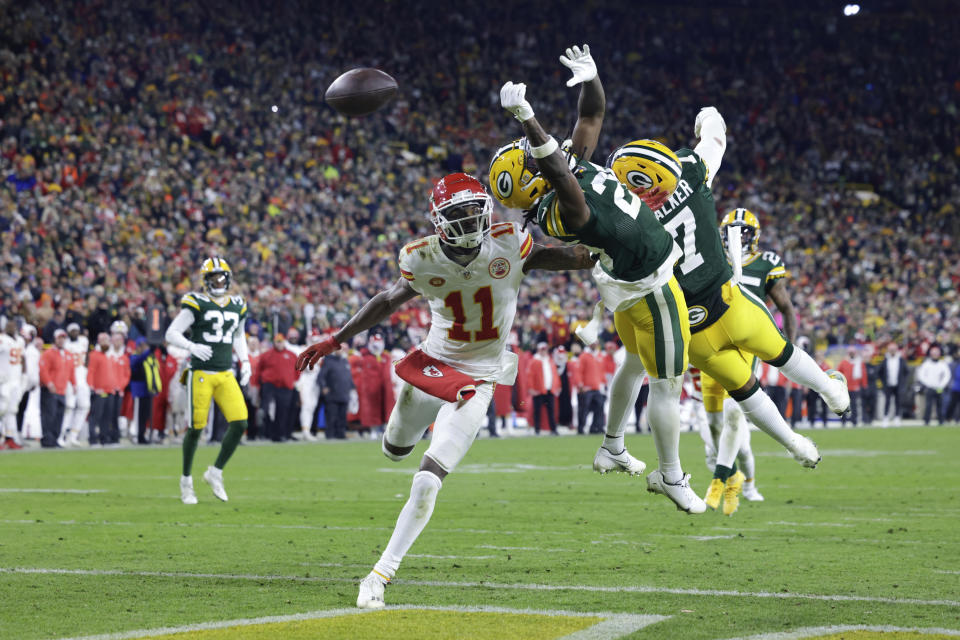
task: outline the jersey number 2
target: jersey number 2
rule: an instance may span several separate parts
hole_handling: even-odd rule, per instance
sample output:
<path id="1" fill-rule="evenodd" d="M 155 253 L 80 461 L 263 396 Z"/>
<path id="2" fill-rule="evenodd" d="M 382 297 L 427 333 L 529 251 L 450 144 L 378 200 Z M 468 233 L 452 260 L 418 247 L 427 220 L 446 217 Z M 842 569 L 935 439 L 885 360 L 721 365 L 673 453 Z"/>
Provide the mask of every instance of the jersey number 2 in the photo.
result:
<path id="1" fill-rule="evenodd" d="M 481 306 L 481 329 L 473 333 L 472 341 L 481 341 L 499 339 L 499 329 L 493 325 L 494 306 L 491 286 L 486 286 L 477 290 L 473 297 L 474 302 Z M 463 303 L 462 291 L 453 291 L 444 298 L 445 306 L 451 309 L 454 319 L 453 325 L 448 331 L 448 337 L 452 340 L 467 342 L 471 341 L 471 333 L 464 328 L 467 321 Z"/>

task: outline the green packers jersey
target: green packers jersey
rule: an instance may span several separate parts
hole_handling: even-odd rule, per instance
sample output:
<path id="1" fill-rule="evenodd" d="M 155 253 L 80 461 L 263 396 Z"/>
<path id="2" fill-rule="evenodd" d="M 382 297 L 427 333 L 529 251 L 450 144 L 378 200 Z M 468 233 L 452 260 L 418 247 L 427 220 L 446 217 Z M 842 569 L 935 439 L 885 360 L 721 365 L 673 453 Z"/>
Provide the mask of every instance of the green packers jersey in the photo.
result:
<path id="1" fill-rule="evenodd" d="M 683 251 L 683 256 L 676 266 L 674 272 L 687 300 L 688 305 L 696 304 L 719 289 L 721 285 L 732 277 L 732 270 L 727 262 L 718 228 L 716 207 L 713 195 L 707 183 L 708 171 L 706 163 L 691 149 L 681 149 L 675 152 L 681 163 L 682 171 L 676 190 L 655 214 L 666 230 L 670 232 Z"/>
<path id="2" fill-rule="evenodd" d="M 779 255 L 772 251 L 764 251 L 752 254 L 744 261 L 740 283 L 743 287 L 755 295 L 761 300 L 765 300 L 776 281 L 789 275 Z"/>
<path id="3" fill-rule="evenodd" d="M 243 325 L 248 312 L 247 306 L 242 296 L 237 295 L 227 297 L 224 304 L 220 305 L 204 293 L 192 292 L 182 297 L 181 308 L 190 311 L 193 315 L 193 321 L 187 337 L 193 342 L 207 345 L 212 348 L 213 354 L 209 360 L 202 361 L 191 355 L 190 368 L 208 371 L 224 371 L 232 368 L 232 355 L 233 343 L 237 329 Z"/>
<path id="4" fill-rule="evenodd" d="M 555 191 L 545 196 L 537 207 L 536 222 L 547 235 L 566 241 L 578 241 L 599 256 L 599 264 L 606 273 L 615 279 L 632 282 L 642 280 L 656 271 L 670 255 L 673 249 L 673 239 L 658 221 L 652 210 L 620 183 L 612 171 L 591 163 L 583 163 L 575 168 L 573 173 L 583 190 L 590 215 L 588 222 L 573 234 L 565 230 L 557 208 L 557 195 Z"/>

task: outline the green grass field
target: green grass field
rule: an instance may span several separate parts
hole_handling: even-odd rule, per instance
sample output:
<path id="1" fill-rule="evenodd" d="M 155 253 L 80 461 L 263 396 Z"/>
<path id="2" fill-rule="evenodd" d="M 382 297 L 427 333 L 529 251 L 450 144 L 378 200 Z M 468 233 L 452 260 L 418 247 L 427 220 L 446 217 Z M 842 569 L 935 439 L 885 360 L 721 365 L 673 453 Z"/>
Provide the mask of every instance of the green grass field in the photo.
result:
<path id="1" fill-rule="evenodd" d="M 224 472 L 230 503 L 218 502 L 199 477 L 217 449 L 203 446 L 197 454 L 194 477 L 200 504 L 189 508 L 178 501 L 179 448 L 0 453 L 0 638 L 129 637 L 224 638 L 627 638 L 644 639 L 947 637 L 960 634 L 960 429 L 944 427 L 813 431 L 825 459 L 816 471 L 804 470 L 764 434 L 753 433 L 762 503 L 744 503 L 732 518 L 713 511 L 695 517 L 678 512 L 668 499 L 646 493 L 644 479 L 591 473 L 590 463 L 600 440 L 588 437 L 481 439 L 441 490 L 433 517 L 386 592 L 387 610 L 360 614 L 354 610 L 357 582 L 369 571 L 389 537 L 426 442 L 403 464 L 390 463 L 373 441 L 241 447 Z M 684 433 L 681 456 L 701 496 L 709 480 L 698 436 Z M 656 467 L 651 437 L 628 435 L 630 451 Z M 242 620 L 258 622 L 238 627 L 221 623 Z"/>

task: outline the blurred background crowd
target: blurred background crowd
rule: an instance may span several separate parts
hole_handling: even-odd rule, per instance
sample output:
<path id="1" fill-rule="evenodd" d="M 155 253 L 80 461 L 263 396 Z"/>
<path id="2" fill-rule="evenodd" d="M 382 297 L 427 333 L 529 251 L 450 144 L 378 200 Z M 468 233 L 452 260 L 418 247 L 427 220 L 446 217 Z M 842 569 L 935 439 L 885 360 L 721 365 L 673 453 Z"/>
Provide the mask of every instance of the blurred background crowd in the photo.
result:
<path id="1" fill-rule="evenodd" d="M 436 178 L 459 169 L 482 177 L 495 148 L 521 134 L 499 105 L 498 89 L 505 80 L 524 81 L 541 121 L 562 137 L 575 120 L 576 98 L 556 57 L 571 43 L 590 42 L 607 94 L 607 115 L 595 162 L 626 140 L 652 136 L 675 148 L 693 146 L 693 121 L 700 106 L 715 105 L 728 124 L 728 149 L 714 187 L 720 214 L 743 205 L 759 215 L 762 248 L 780 252 L 791 273 L 789 284 L 805 345 L 837 365 L 852 345 L 875 367 L 892 343 L 914 367 L 937 345 L 950 362 L 960 346 L 960 254 L 958 101 L 960 80 L 954 47 L 960 31 L 948 2 L 877 1 L 847 19 L 838 3 L 817 0 L 792 9 L 743 1 L 702 3 L 651 12 L 632 3 L 464 3 L 422 19 L 402 3 L 359 0 L 322 9 L 307 2 L 170 3 L 45 0 L 5 7 L 0 23 L 0 315 L 34 327 L 43 344 L 54 344 L 56 331 L 76 322 L 92 343 L 120 319 L 133 351 L 138 337 L 157 347 L 183 293 L 200 285 L 195 275 L 203 257 L 224 256 L 234 269 L 234 291 L 247 297 L 251 313 L 247 332 L 268 345 L 276 334 L 302 345 L 313 330 L 336 329 L 372 295 L 397 278 L 396 253 L 410 238 L 429 234 L 427 197 Z M 588 278 L 578 274 L 531 275 L 520 293 L 515 348 L 533 353 L 538 343 L 572 350 L 572 326 L 587 319 L 597 296 Z M 370 117 L 346 120 L 323 103 L 324 88 L 340 73 L 356 66 L 378 66 L 397 78 L 401 92 L 386 109 Z M 380 329 L 387 349 L 407 350 L 423 336 L 430 317 L 426 305 L 415 300 Z M 519 213 L 499 210 L 496 217 L 517 219 Z"/>

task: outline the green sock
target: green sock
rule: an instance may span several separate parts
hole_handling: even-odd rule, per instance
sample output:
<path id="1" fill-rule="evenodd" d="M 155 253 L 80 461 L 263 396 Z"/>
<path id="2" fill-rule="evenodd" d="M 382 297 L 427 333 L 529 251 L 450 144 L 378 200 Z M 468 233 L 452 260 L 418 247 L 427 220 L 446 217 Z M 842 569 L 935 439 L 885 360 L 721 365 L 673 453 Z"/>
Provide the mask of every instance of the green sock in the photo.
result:
<path id="1" fill-rule="evenodd" d="M 220 451 L 214 465 L 218 469 L 222 469 L 233 454 L 239 443 L 248 425 L 247 420 L 229 422 L 229 427 L 223 439 Z"/>
<path id="2" fill-rule="evenodd" d="M 189 477 L 191 474 L 193 459 L 202 433 L 201 429 L 188 428 L 187 432 L 184 435 L 182 448 L 183 456 L 183 463 L 182 474 Z"/>
<path id="3" fill-rule="evenodd" d="M 733 475 L 734 471 L 732 468 L 717 464 L 715 468 L 714 477 L 724 482 L 732 475 Z"/>

